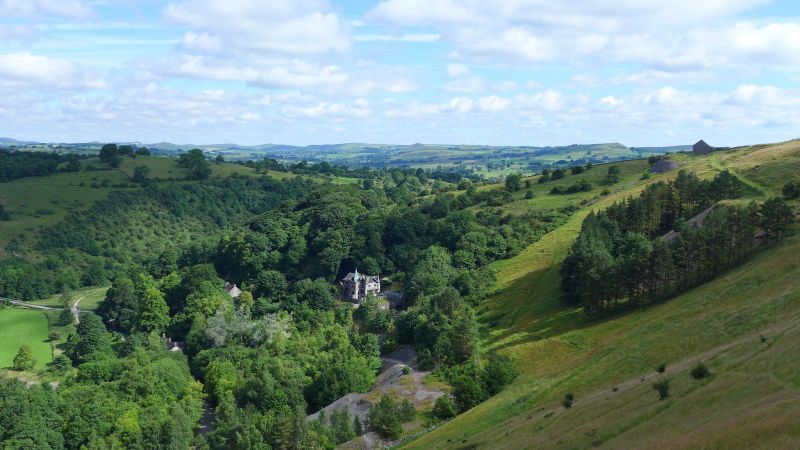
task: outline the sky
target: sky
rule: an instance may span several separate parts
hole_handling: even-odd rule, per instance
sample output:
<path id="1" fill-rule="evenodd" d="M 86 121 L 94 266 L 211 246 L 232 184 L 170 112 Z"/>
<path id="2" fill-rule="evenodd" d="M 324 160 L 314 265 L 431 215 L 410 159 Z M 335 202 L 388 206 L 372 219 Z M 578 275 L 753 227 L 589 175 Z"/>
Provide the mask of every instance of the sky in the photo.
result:
<path id="1" fill-rule="evenodd" d="M 690 144 L 701 138 L 718 147 L 800 138 L 800 2 L 793 0 L 347 0 L 0 0 L 0 136 L 47 142 L 239 143 L 244 144 L 278 143 L 299 145 L 352 142 L 407 144 L 567 145 L 577 143 L 620 142 L 634 147 Z"/>

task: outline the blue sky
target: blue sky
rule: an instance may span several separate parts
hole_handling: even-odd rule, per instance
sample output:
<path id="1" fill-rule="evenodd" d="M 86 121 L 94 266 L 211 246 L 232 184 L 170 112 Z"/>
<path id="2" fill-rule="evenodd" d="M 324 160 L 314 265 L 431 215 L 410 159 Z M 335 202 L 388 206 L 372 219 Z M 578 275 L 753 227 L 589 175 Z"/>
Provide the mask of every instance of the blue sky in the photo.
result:
<path id="1" fill-rule="evenodd" d="M 193 143 L 278 143 L 301 144 L 352 142 L 529 145 L 617 142 L 636 146 L 686 144 L 703 137 L 713 145 L 735 145 L 800 138 L 800 2 L 759 0 L 605 0 L 562 2 L 543 0 L 175 0 L 0 0 L 0 136 L 56 142 L 123 141 Z"/>

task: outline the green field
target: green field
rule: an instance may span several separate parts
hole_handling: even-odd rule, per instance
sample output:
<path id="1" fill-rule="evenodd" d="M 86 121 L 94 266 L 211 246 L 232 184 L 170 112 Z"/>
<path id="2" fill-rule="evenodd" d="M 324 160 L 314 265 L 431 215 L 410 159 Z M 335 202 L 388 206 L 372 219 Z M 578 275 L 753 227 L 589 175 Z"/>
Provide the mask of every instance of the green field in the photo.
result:
<path id="1" fill-rule="evenodd" d="M 47 319 L 44 313 L 32 310 L 11 308 L 0 309 L 0 369 L 6 369 L 10 370 L 13 364 L 13 359 L 21 345 L 26 344 L 31 347 L 36 363 L 35 370 L 44 369 L 52 359 L 51 344 L 47 341 L 49 329 Z"/>
<path id="2" fill-rule="evenodd" d="M 521 374 L 505 391 L 406 445 L 413 448 L 656 448 L 790 448 L 800 437 L 800 346 L 800 258 L 800 235 L 788 239 L 708 283 L 661 304 L 605 318 L 588 317 L 580 309 L 564 307 L 560 300 L 558 265 L 580 230 L 581 222 L 591 209 L 601 209 L 615 201 L 637 193 L 647 182 L 672 177 L 676 171 L 639 181 L 627 175 L 613 193 L 583 208 L 565 224 L 511 259 L 495 263 L 499 278 L 496 293 L 479 307 L 486 330 L 486 345 L 514 358 Z M 786 144 L 715 153 L 705 157 L 674 155 L 681 166 L 708 178 L 723 168 L 732 170 L 752 188 L 751 198 L 761 199 L 779 193 L 788 173 L 797 178 L 800 158 L 800 141 Z M 671 399 L 661 402 L 651 386 L 655 380 L 665 377 L 672 379 Z M 713 376 L 705 381 L 692 381 L 687 371 L 699 361 L 707 363 Z M 571 410 L 560 406 L 561 398 L 569 391 L 577 400 Z M 667 374 L 659 376 L 653 368 L 666 362 Z M 554 207 L 558 200 L 548 199 Z"/>
<path id="3" fill-rule="evenodd" d="M 108 287 L 89 287 L 80 289 L 71 292 L 72 303 L 77 301 L 81 311 L 95 311 L 99 305 L 104 299 Z M 31 301 L 29 303 L 42 306 L 57 307 L 61 308 L 61 295 L 57 294 L 46 299 Z"/>

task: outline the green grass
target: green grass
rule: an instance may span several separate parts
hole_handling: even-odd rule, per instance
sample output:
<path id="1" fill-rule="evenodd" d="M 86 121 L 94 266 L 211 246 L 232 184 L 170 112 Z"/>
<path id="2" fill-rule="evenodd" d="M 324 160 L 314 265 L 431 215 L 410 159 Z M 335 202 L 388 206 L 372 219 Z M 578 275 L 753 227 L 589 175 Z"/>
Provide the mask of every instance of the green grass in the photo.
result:
<path id="1" fill-rule="evenodd" d="M 104 300 L 108 287 L 89 287 L 80 289 L 71 292 L 72 302 L 79 301 L 79 307 L 81 311 L 95 311 L 101 302 Z M 61 295 L 57 294 L 45 299 L 28 302 L 36 305 L 54 307 L 61 307 Z"/>
<path id="2" fill-rule="evenodd" d="M 40 311 L 12 308 L 0 309 L 0 369 L 12 369 L 13 360 L 21 345 L 27 344 L 31 349 L 36 362 L 35 370 L 43 370 L 52 359 L 51 344 L 47 341 L 49 329 L 47 317 Z"/>
<path id="3" fill-rule="evenodd" d="M 498 280 L 497 292 L 480 307 L 481 316 L 488 329 L 485 346 L 514 357 L 521 375 L 502 393 L 406 445 L 413 448 L 583 448 L 598 446 L 613 448 L 692 447 L 719 448 L 790 448 L 800 437 L 800 346 L 800 264 L 800 236 L 792 237 L 710 282 L 661 304 L 605 318 L 588 318 L 580 309 L 564 307 L 560 300 L 558 265 L 577 235 L 582 220 L 590 209 L 600 209 L 641 189 L 646 183 L 625 178 L 617 191 L 580 210 L 567 223 L 510 260 L 497 262 Z M 800 142 L 759 149 L 755 148 L 706 156 L 674 155 L 679 164 L 707 178 L 723 168 L 732 169 L 745 181 L 761 189 L 756 198 L 776 193 L 783 180 L 764 168 L 753 178 L 746 177 L 754 167 L 781 166 L 773 160 L 776 151 L 791 157 L 800 151 Z M 660 402 L 651 384 L 665 375 L 673 381 L 670 400 Z M 707 364 L 713 374 L 709 380 L 693 381 L 687 373 L 699 360 Z M 567 391 L 576 394 L 576 403 L 567 411 L 559 403 Z M 654 367 L 666 361 L 667 374 L 657 375 Z M 649 182 L 674 176 L 672 172 L 652 177 Z"/>

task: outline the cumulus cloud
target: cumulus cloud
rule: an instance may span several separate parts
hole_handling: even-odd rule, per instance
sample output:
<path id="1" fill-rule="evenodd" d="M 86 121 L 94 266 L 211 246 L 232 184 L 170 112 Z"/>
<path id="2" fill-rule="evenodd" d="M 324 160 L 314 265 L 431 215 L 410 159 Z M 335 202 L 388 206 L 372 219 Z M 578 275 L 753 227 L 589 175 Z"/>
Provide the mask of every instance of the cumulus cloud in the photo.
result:
<path id="1" fill-rule="evenodd" d="M 36 55 L 26 52 L 0 54 L 0 88 L 17 88 L 50 90 L 55 89 L 104 89 L 108 84 L 101 74 L 92 69 L 78 65 L 67 60 Z"/>
<path id="2" fill-rule="evenodd" d="M 766 62 L 795 67 L 800 65 L 800 24 L 793 22 L 759 24 L 743 22 L 732 25 L 724 23 L 738 13 L 765 4 L 768 0 L 714 0 L 699 2 L 692 0 L 679 0 L 668 2 L 657 0 L 613 0 L 562 2 L 540 0 L 384 0 L 366 14 L 366 19 L 376 23 L 387 23 L 395 26 L 432 27 L 454 46 L 454 56 L 461 59 L 499 60 L 519 63 L 538 63 L 597 64 L 598 60 L 608 63 L 641 63 L 652 69 L 666 71 L 697 71 L 709 67 L 747 65 L 756 62 Z"/>
<path id="3" fill-rule="evenodd" d="M 271 54 L 308 55 L 348 50 L 350 43 L 349 30 L 325 0 L 268 1 L 250 0 L 190 0 L 168 5 L 164 10 L 164 16 L 174 23 L 187 26 L 193 29 L 184 35 L 182 45 L 190 50 L 204 52 L 248 51 Z"/>

